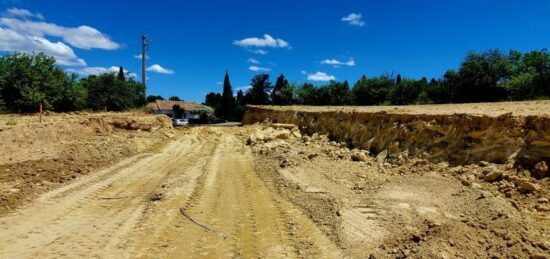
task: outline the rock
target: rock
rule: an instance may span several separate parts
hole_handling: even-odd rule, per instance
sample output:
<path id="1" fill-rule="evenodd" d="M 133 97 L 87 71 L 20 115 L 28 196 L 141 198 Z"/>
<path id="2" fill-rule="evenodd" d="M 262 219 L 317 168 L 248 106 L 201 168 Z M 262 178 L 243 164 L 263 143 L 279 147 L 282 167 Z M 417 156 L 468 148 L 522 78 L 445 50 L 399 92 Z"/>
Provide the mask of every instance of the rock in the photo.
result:
<path id="1" fill-rule="evenodd" d="M 376 156 L 376 160 L 380 163 L 386 162 L 385 161 L 388 155 L 388 151 L 386 150 L 385 150 L 381 152 Z"/>
<path id="2" fill-rule="evenodd" d="M 293 130 L 291 131 L 293 132 L 291 132 L 294 137 L 298 139 L 301 139 L 302 137 L 302 136 L 301 132 L 297 129 Z"/>
<path id="3" fill-rule="evenodd" d="M 280 129 L 285 129 L 292 130 L 297 128 L 296 125 L 292 124 L 286 124 L 276 123 L 271 125 L 273 128 Z"/>
<path id="4" fill-rule="evenodd" d="M 462 166 L 456 166 L 458 167 L 454 167 L 450 169 L 450 172 L 453 174 L 461 174 L 465 171 L 464 170 Z"/>
<path id="5" fill-rule="evenodd" d="M 281 129 L 283 130 L 276 130 L 272 132 L 271 136 L 272 138 L 281 139 L 287 139 L 289 138 L 291 134 L 290 130 L 286 129 Z"/>
<path id="6" fill-rule="evenodd" d="M 351 159 L 354 161 L 364 162 L 367 161 L 368 158 L 366 154 L 363 152 L 356 150 L 351 153 Z"/>
<path id="7" fill-rule="evenodd" d="M 546 198 L 540 198 L 536 201 L 539 203 L 544 203 L 542 204 L 546 203 L 549 203 L 549 200 Z"/>
<path id="8" fill-rule="evenodd" d="M 528 182 L 520 182 L 518 185 L 518 191 L 520 191 L 522 193 L 529 193 L 538 191 L 540 188 L 540 186 L 534 183 Z"/>
<path id="9" fill-rule="evenodd" d="M 489 166 L 491 164 L 489 162 L 485 161 L 480 161 L 479 164 L 480 166 L 485 167 Z"/>
<path id="10" fill-rule="evenodd" d="M 480 189 L 481 187 L 481 185 L 477 183 L 471 183 L 470 188 L 473 189 Z"/>
<path id="11" fill-rule="evenodd" d="M 20 191 L 20 189 L 14 188 L 9 190 L 11 191 L 9 192 L 14 193 L 19 193 Z"/>
<path id="12" fill-rule="evenodd" d="M 494 182 L 498 180 L 502 179 L 503 173 L 500 171 L 494 171 L 490 172 L 484 176 L 484 180 L 488 182 Z"/>
<path id="13" fill-rule="evenodd" d="M 533 173 L 534 173 L 536 177 L 541 178 L 549 176 L 549 168 L 545 161 L 541 161 L 534 166 Z"/>

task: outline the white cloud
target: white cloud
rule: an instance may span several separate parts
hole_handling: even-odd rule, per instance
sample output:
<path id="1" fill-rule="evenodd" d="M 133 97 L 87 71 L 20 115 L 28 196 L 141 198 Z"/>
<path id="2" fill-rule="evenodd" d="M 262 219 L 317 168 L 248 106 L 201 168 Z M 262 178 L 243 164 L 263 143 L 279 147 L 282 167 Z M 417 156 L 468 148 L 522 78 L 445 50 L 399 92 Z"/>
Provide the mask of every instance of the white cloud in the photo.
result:
<path id="1" fill-rule="evenodd" d="M 84 75 L 97 75 L 105 73 L 114 73 L 118 72 L 119 68 L 120 67 L 112 66 L 110 68 L 100 67 L 91 67 L 77 68 L 79 69 L 72 68 L 66 69 L 67 71 L 76 73 Z"/>
<path id="2" fill-rule="evenodd" d="M 257 60 L 253 58 L 249 58 L 247 61 L 248 63 L 255 64 L 259 64 L 261 63 Z"/>
<path id="3" fill-rule="evenodd" d="M 44 19 L 44 16 L 42 14 L 38 13 L 33 13 L 30 11 L 26 9 L 14 8 L 8 8 L 6 12 L 9 16 L 15 17 L 30 18 L 36 18 L 42 20 Z"/>
<path id="4" fill-rule="evenodd" d="M 56 60 L 57 64 L 71 66 L 86 66 L 86 62 L 82 59 L 77 57 L 73 50 L 68 46 L 62 42 L 52 42 L 44 38 L 36 36 L 24 35 L 13 30 L 0 27 L 0 50 L 14 52 L 23 52 L 27 53 L 34 52 L 41 52 L 53 56 Z"/>
<path id="5" fill-rule="evenodd" d="M 224 84 L 220 81 L 216 82 L 217 85 L 221 85 Z"/>
<path id="6" fill-rule="evenodd" d="M 303 70 L 302 69 L 301 74 L 306 75 L 307 73 L 307 71 Z"/>
<path id="7" fill-rule="evenodd" d="M 170 69 L 166 68 L 163 67 L 158 64 L 154 64 L 146 69 L 148 71 L 164 74 L 170 74 L 168 75 L 174 74 L 174 71 Z"/>
<path id="8" fill-rule="evenodd" d="M 248 50 L 251 52 L 255 54 L 262 55 L 267 55 L 269 52 L 265 50 L 261 49 L 256 49 L 258 50 Z"/>
<path id="9" fill-rule="evenodd" d="M 332 76 L 334 75 L 329 75 L 323 72 L 317 72 L 314 74 L 309 74 L 307 78 L 308 80 L 313 81 L 329 81 L 336 80 L 336 77 Z"/>
<path id="10" fill-rule="evenodd" d="M 112 66 L 108 68 L 104 67 L 92 67 L 74 68 L 70 68 L 66 69 L 66 71 L 76 73 L 82 75 L 98 75 L 106 73 L 118 73 L 120 68 L 117 66 Z M 126 70 L 124 70 L 126 75 L 133 78 L 138 78 L 137 74 L 131 72 Z"/>
<path id="11" fill-rule="evenodd" d="M 77 27 L 66 27 L 47 22 L 23 20 L 12 18 L 0 18 L 0 27 L 7 28 L 24 35 L 44 38 L 46 36 L 60 37 L 63 41 L 72 46 L 83 49 L 101 49 L 112 50 L 120 48 L 119 44 L 109 39 L 109 37 L 92 27 L 84 25 Z"/>
<path id="12" fill-rule="evenodd" d="M 253 37 L 247 38 L 240 40 L 234 40 L 233 44 L 241 47 L 250 48 L 250 47 L 261 48 L 269 47 L 272 48 L 290 48 L 290 46 L 288 42 L 284 40 L 279 38 L 275 38 L 268 34 L 263 34 L 263 38 Z"/>
<path id="13" fill-rule="evenodd" d="M 272 69 L 256 66 L 250 66 L 249 69 L 250 71 L 257 72 L 266 72 L 271 70 Z"/>
<path id="14" fill-rule="evenodd" d="M 366 24 L 362 19 L 362 14 L 360 13 L 352 13 L 342 18 L 341 21 L 346 22 L 351 25 L 361 27 L 365 26 Z"/>
<path id="15" fill-rule="evenodd" d="M 142 58 L 142 54 L 137 54 L 133 56 L 135 58 L 141 60 Z M 148 59 L 150 58 L 148 55 L 144 56 Z"/>
<path id="16" fill-rule="evenodd" d="M 353 58 L 346 62 L 345 62 L 334 59 L 328 59 L 321 61 L 321 64 L 324 65 L 331 65 L 336 67 L 343 66 L 355 66 L 356 64 Z"/>

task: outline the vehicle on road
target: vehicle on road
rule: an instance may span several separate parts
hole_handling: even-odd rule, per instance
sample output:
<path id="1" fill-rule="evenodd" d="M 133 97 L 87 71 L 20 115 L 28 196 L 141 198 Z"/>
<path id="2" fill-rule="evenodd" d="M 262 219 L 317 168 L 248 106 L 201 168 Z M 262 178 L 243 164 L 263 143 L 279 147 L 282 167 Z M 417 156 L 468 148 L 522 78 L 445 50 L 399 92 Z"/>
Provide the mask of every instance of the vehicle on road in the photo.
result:
<path id="1" fill-rule="evenodd" d="M 188 119 L 172 119 L 173 123 L 174 128 L 175 127 L 188 125 L 189 123 Z"/>

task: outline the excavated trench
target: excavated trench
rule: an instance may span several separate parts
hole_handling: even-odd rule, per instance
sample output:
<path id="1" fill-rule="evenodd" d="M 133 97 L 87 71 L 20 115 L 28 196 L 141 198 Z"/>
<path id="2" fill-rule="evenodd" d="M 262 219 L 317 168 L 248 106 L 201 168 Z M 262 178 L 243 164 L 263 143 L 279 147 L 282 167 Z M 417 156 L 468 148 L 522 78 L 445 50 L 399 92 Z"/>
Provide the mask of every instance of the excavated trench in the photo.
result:
<path id="1" fill-rule="evenodd" d="M 459 114 L 446 115 L 375 112 L 365 112 L 335 109 L 314 111 L 297 107 L 283 108 L 259 106 L 248 106 L 242 124 L 252 124 L 260 122 L 285 123 L 296 124 L 303 132 L 327 134 L 331 140 L 347 143 L 349 147 L 364 149 L 374 154 L 387 153 L 388 158 L 397 161 L 410 158 L 422 158 L 435 162 L 445 161 L 457 165 L 477 163 L 481 161 L 496 163 L 513 163 L 517 168 L 530 169 L 542 161 L 550 164 L 550 116 L 515 116 L 510 113 L 498 116 Z"/>

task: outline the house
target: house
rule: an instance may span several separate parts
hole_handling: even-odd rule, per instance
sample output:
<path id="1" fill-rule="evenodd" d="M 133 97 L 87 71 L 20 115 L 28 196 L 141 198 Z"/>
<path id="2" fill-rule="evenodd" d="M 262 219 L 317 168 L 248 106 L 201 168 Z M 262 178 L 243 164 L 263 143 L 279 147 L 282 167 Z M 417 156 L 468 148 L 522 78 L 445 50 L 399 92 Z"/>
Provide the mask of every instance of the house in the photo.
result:
<path id="1" fill-rule="evenodd" d="M 199 119 L 199 114 L 195 113 L 194 110 L 200 107 L 204 107 L 201 104 L 192 102 L 177 101 L 167 100 L 157 100 L 148 104 L 147 107 L 153 110 L 155 114 L 164 114 L 172 118 L 176 118 L 176 113 L 174 110 L 174 106 L 178 106 L 184 110 L 183 114 L 182 119 Z"/>

